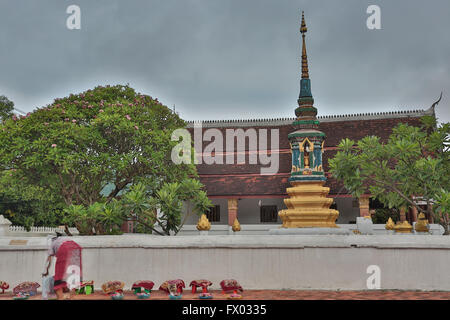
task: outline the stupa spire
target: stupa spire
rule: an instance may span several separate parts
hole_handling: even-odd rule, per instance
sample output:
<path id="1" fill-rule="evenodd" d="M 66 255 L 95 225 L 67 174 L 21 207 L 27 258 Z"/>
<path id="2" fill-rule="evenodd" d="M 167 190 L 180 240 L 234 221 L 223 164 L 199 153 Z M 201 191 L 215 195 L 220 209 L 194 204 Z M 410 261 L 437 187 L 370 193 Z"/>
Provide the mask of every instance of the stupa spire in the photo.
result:
<path id="1" fill-rule="evenodd" d="M 299 106 L 295 111 L 297 117 L 297 121 L 295 121 L 294 125 L 299 125 L 303 128 L 309 127 L 310 128 L 315 128 L 318 126 L 318 122 L 316 120 L 317 110 L 314 106 L 314 100 L 312 96 L 311 89 L 311 81 L 309 77 L 309 71 L 305 37 L 307 30 L 304 13 L 302 10 L 302 16 L 300 30 L 302 37 L 301 65 L 301 69 L 300 92 L 299 97 L 297 101 Z"/>
<path id="2" fill-rule="evenodd" d="M 302 12 L 302 18 L 300 31 L 302 35 L 302 79 L 309 79 L 308 62 L 307 58 L 306 45 L 305 38 L 305 34 L 307 31 L 307 29 L 303 10 Z"/>

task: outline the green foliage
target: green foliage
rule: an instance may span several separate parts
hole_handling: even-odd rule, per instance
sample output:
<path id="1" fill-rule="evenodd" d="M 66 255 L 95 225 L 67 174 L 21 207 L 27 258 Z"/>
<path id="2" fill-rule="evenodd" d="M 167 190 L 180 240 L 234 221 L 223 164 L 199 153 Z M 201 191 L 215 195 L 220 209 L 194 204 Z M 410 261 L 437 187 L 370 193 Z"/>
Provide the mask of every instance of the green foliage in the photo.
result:
<path id="1" fill-rule="evenodd" d="M 156 196 L 159 207 L 161 211 L 162 215 L 159 219 L 159 224 L 163 230 L 166 234 L 170 234 L 170 231 L 177 231 L 177 227 L 181 222 L 182 207 L 183 205 L 180 192 L 180 183 L 174 182 L 172 183 L 165 183 L 162 187 L 157 193 Z"/>
<path id="2" fill-rule="evenodd" d="M 171 160 L 171 150 L 178 143 L 171 140 L 171 134 L 176 128 L 185 128 L 185 122 L 168 108 L 152 97 L 137 93 L 128 86 L 116 85 L 96 88 L 61 99 L 56 99 L 52 104 L 34 111 L 26 116 L 9 118 L 0 124 L 0 171 L 7 172 L 12 169 L 17 173 L 17 179 L 21 179 L 25 191 L 17 193 L 18 200 L 24 199 L 22 193 L 39 190 L 45 190 L 45 194 L 50 194 L 55 200 L 56 208 L 62 208 L 62 202 L 66 206 L 81 205 L 87 208 L 98 202 L 105 203 L 118 198 L 129 186 L 141 183 L 152 187 L 151 196 L 165 182 L 179 181 L 190 176 L 197 176 L 194 164 L 185 164 L 175 165 Z M 105 195 L 106 186 L 114 187 Z M 37 214 L 33 209 L 29 216 L 33 216 Z M 15 192 L 6 190 L 9 195 Z M 1 190 L 5 190 L 4 186 L 0 184 Z M 34 222 L 44 220 L 40 218 Z"/>
<path id="3" fill-rule="evenodd" d="M 434 118 L 427 117 L 423 119 L 423 126 L 419 128 L 405 124 L 400 124 L 394 128 L 387 142 L 382 144 L 379 137 L 367 136 L 357 142 L 346 139 L 342 140 L 338 146 L 338 152 L 334 158 L 329 160 L 330 170 L 334 177 L 342 181 L 347 189 L 356 197 L 368 191 L 388 208 L 399 208 L 403 206 L 415 206 L 421 213 L 425 211 L 415 203 L 414 197 L 420 197 L 428 203 L 427 213 L 431 213 L 431 204 L 441 190 L 450 190 L 450 164 L 448 147 L 450 131 L 450 127 L 448 123 L 437 126 Z"/>
<path id="4" fill-rule="evenodd" d="M 163 222 L 159 224 L 168 235 L 170 231 L 173 231 L 175 235 L 179 232 L 189 216 L 190 216 L 194 213 L 198 215 L 198 216 L 208 211 L 212 204 L 204 190 L 202 190 L 203 186 L 198 180 L 192 179 L 186 179 L 179 183 L 174 183 L 164 184 L 157 196 L 161 211 L 164 215 L 159 219 Z M 182 222 L 181 220 L 181 212 L 183 201 L 187 206 L 187 212 Z M 191 211 L 191 205 L 193 208 Z"/>
<path id="5" fill-rule="evenodd" d="M 150 231 L 161 234 L 154 227 L 159 226 L 162 230 L 163 234 L 168 235 L 172 233 L 177 234 L 186 221 L 187 217 L 194 213 L 199 215 L 207 211 L 212 205 L 205 192 L 201 183 L 195 179 L 188 178 L 178 182 L 165 182 L 153 197 L 151 190 L 143 184 L 138 184 L 131 187 L 129 192 L 123 195 L 122 201 L 127 215 L 130 218 L 136 219 L 137 223 L 138 231 L 143 232 Z M 182 222 L 182 214 L 183 204 L 188 205 L 188 211 Z M 161 213 L 158 218 L 157 214 L 158 209 Z M 192 204 L 193 210 L 189 209 Z"/>
<path id="6" fill-rule="evenodd" d="M 56 99 L 54 103 L 17 120 L 10 119 L 4 122 L 0 134 L 0 166 L 4 168 L 14 168 L 23 172 L 33 184 L 51 189 L 61 195 L 66 204 L 80 204 L 89 205 L 102 199 L 101 192 L 107 184 L 113 183 L 115 187 L 106 197 L 109 201 L 127 186 L 141 181 L 148 185 L 158 185 L 163 181 L 174 181 L 195 173 L 195 165 L 174 165 L 171 161 L 171 149 L 177 143 L 170 140 L 173 130 L 184 127 L 186 123 L 156 99 L 136 93 L 131 87 L 118 85 L 111 87 L 100 87 L 61 99 Z"/>
<path id="7" fill-rule="evenodd" d="M 13 116 L 14 104 L 13 102 L 9 100 L 6 96 L 2 95 L 1 97 L 0 95 L 0 122 L 10 118 Z"/>
<path id="8" fill-rule="evenodd" d="M 131 186 L 130 190 L 126 193 L 124 195 L 121 201 L 125 215 L 126 216 L 133 219 L 137 221 L 136 230 L 139 233 L 152 233 L 154 225 L 156 221 L 156 204 L 151 196 L 151 191 L 148 191 L 146 186 L 142 183 L 138 183 L 138 184 Z"/>
<path id="9" fill-rule="evenodd" d="M 444 234 L 449 235 L 450 211 L 450 192 L 442 189 L 435 195 L 434 201 L 433 212 L 435 217 L 439 222 L 440 224 L 444 226 Z"/>
<path id="10" fill-rule="evenodd" d="M 29 185 L 20 171 L 12 169 L 0 172 L 0 213 L 10 220 L 15 225 L 22 225 L 28 229 L 32 226 L 49 226 L 56 227 L 62 223 L 63 209 L 64 205 L 60 199 L 47 189 L 37 186 Z"/>
<path id="11" fill-rule="evenodd" d="M 391 208 L 393 209 L 385 208 L 377 208 L 379 209 L 375 209 L 375 212 L 373 216 L 372 214 L 372 220 L 374 224 L 385 224 L 388 220 L 390 218 L 392 219 L 394 223 L 395 223 L 400 220 L 400 214 L 398 209 Z"/>
<path id="12" fill-rule="evenodd" d="M 123 210 L 117 200 L 114 200 L 107 204 L 98 202 L 86 207 L 82 205 L 75 205 L 73 204 L 64 209 L 65 214 L 64 221 L 67 225 L 74 225 L 82 235 L 105 234 L 119 234 L 121 225 L 124 219 Z"/>

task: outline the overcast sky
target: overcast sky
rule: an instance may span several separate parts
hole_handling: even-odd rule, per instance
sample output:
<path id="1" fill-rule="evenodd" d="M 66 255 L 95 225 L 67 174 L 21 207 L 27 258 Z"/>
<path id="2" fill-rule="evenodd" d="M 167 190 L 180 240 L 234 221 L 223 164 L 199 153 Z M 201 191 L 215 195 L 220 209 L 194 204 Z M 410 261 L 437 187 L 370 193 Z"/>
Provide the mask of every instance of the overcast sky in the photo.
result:
<path id="1" fill-rule="evenodd" d="M 420 109 L 426 109 L 445 91 L 437 110 L 439 121 L 450 121 L 450 0 L 388 0 L 328 0 L 117 0 L 0 0 L 0 92 L 15 102 L 17 108 L 26 111 L 49 104 L 57 97 L 64 97 L 99 85 L 128 83 L 138 91 L 155 97 L 171 108 L 175 105 L 181 117 L 187 120 L 293 117 L 299 92 L 300 66 L 300 17 L 304 9 L 308 28 L 307 47 L 313 96 L 320 115 Z M 81 7 L 81 30 L 68 30 L 66 8 L 73 3 Z M 366 9 L 371 3 L 381 7 L 381 30 L 368 30 Z"/>

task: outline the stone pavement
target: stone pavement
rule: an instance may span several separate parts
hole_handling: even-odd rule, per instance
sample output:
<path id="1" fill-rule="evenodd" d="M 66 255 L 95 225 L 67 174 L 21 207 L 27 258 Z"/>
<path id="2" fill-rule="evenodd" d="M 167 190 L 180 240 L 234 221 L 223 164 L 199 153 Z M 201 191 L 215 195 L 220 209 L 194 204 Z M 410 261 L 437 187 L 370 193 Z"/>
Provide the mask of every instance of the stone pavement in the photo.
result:
<path id="1" fill-rule="evenodd" d="M 408 291 L 386 290 L 354 291 L 330 291 L 308 290 L 247 290 L 243 292 L 243 300 L 450 300 L 450 291 Z M 73 296 L 72 300 L 107 300 L 111 299 L 100 291 L 96 291 L 93 295 L 77 295 Z M 151 293 L 150 300 L 168 300 L 167 294 L 157 290 Z M 183 292 L 183 300 L 198 300 L 198 294 L 192 294 L 189 289 Z M 218 291 L 211 291 L 215 300 L 225 300 L 227 296 Z M 10 291 L 0 295 L 0 300 L 9 300 L 14 297 Z M 137 300 L 131 291 L 126 291 L 124 300 Z M 34 297 L 30 297 L 29 300 L 40 300 L 41 296 L 39 295 Z"/>

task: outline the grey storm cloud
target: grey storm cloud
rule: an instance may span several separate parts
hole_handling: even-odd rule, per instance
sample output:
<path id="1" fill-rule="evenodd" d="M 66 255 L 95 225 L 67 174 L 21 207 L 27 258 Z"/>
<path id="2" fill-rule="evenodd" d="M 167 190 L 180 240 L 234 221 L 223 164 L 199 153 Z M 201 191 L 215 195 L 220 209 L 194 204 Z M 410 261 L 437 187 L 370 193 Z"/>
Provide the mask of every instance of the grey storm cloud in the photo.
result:
<path id="1" fill-rule="evenodd" d="M 308 28 L 307 47 L 313 96 L 320 115 L 419 109 L 426 109 L 445 91 L 436 112 L 441 121 L 450 121 L 450 0 L 425 1 L 337 0 L 307 1 L 281 0 L 67 0 L 0 0 L 0 92 L 15 102 L 17 108 L 28 111 L 52 102 L 54 98 L 67 96 L 99 85 L 128 83 L 140 92 L 156 97 L 171 108 L 174 104 L 183 119 L 192 120 L 284 117 L 293 117 L 299 90 L 300 66 L 300 16 L 304 9 Z M 66 8 L 73 3 L 81 7 L 81 30 L 66 29 Z M 370 30 L 366 27 L 367 7 L 373 3 L 381 7 L 381 30 Z"/>

